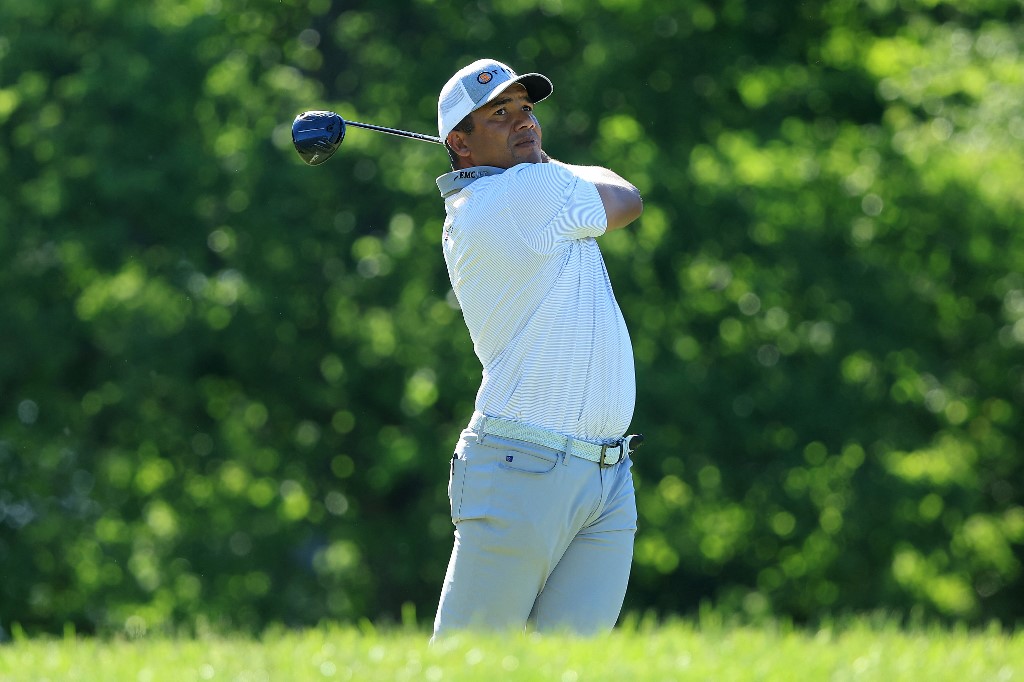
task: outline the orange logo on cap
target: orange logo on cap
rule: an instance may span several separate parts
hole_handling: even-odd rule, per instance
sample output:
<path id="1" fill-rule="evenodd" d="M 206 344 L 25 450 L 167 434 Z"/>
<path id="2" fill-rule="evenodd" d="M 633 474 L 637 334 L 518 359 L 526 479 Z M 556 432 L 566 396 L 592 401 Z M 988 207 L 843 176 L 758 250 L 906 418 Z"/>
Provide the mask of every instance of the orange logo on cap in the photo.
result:
<path id="1" fill-rule="evenodd" d="M 490 82 L 493 77 L 490 72 L 485 71 L 481 73 L 477 76 L 477 79 L 480 84 L 486 84 Z"/>

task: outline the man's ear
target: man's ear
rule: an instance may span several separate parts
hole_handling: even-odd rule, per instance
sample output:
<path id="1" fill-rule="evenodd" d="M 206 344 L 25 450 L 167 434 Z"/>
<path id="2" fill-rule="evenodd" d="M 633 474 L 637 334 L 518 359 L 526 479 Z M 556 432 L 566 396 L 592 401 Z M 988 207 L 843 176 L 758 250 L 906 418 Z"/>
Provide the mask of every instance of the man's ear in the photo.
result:
<path id="1" fill-rule="evenodd" d="M 468 157 L 471 153 L 466 139 L 469 136 L 459 131 L 452 131 L 447 136 L 446 141 L 449 148 L 458 156 L 464 158 Z"/>

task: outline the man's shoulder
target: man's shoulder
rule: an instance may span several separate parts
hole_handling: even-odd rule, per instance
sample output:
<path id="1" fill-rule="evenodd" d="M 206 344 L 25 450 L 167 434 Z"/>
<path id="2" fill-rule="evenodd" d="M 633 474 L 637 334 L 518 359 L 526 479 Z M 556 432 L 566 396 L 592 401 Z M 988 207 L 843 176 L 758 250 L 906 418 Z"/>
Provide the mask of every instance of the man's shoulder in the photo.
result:
<path id="1" fill-rule="evenodd" d="M 570 185 L 575 182 L 576 178 L 569 170 L 556 164 L 544 163 L 522 163 L 508 169 L 501 176 L 490 178 L 506 190 L 534 195 L 555 193 L 559 195 L 563 194 Z"/>
<path id="2" fill-rule="evenodd" d="M 559 164 L 553 163 L 521 163 L 511 168 L 505 173 L 509 178 L 518 177 L 524 177 L 553 180 L 558 179 L 566 180 L 575 177 L 570 170 Z"/>
<path id="3" fill-rule="evenodd" d="M 531 199 L 564 197 L 574 177 L 570 172 L 553 164 L 539 163 L 524 163 L 502 170 L 476 167 L 454 172 L 438 179 L 438 184 L 446 198 L 460 196 L 464 189 L 474 198 L 472 204 L 478 208 L 486 206 L 490 208 L 493 202 L 510 202 L 515 205 Z"/>
<path id="4" fill-rule="evenodd" d="M 437 178 L 437 184 L 443 197 L 448 197 L 472 186 L 474 190 L 479 191 L 487 187 L 501 187 L 505 189 L 524 186 L 535 191 L 543 187 L 563 187 L 576 178 L 571 171 L 561 165 L 552 163 L 521 163 L 506 169 L 484 166 L 471 167 L 450 172 Z"/>

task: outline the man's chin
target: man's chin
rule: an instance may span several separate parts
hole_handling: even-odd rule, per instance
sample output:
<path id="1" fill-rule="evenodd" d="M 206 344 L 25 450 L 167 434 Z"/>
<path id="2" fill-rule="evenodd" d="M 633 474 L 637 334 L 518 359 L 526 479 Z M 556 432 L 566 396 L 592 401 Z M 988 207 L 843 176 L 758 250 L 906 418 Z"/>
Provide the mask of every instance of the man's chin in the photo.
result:
<path id="1" fill-rule="evenodd" d="M 535 146 L 525 150 L 523 150 L 515 155 L 516 163 L 541 163 L 543 160 L 541 150 L 539 146 Z"/>

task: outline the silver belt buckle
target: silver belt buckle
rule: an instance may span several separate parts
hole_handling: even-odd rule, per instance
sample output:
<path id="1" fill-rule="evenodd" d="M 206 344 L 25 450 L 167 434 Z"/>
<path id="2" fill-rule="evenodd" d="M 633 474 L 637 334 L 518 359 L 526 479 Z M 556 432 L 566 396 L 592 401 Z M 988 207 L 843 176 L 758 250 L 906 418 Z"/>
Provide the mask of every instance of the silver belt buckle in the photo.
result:
<path id="1" fill-rule="evenodd" d="M 601 451 L 599 463 L 600 467 L 608 467 L 613 466 L 621 462 L 626 455 L 636 451 L 642 444 L 645 437 L 641 434 L 626 435 L 615 444 L 611 445 L 605 444 L 601 446 Z M 609 449 L 618 450 L 618 458 L 614 461 L 607 461 L 606 456 Z"/>
<path id="2" fill-rule="evenodd" d="M 644 438 L 643 434 L 632 434 L 624 437 L 625 446 L 629 454 L 635 452 L 643 444 Z"/>

